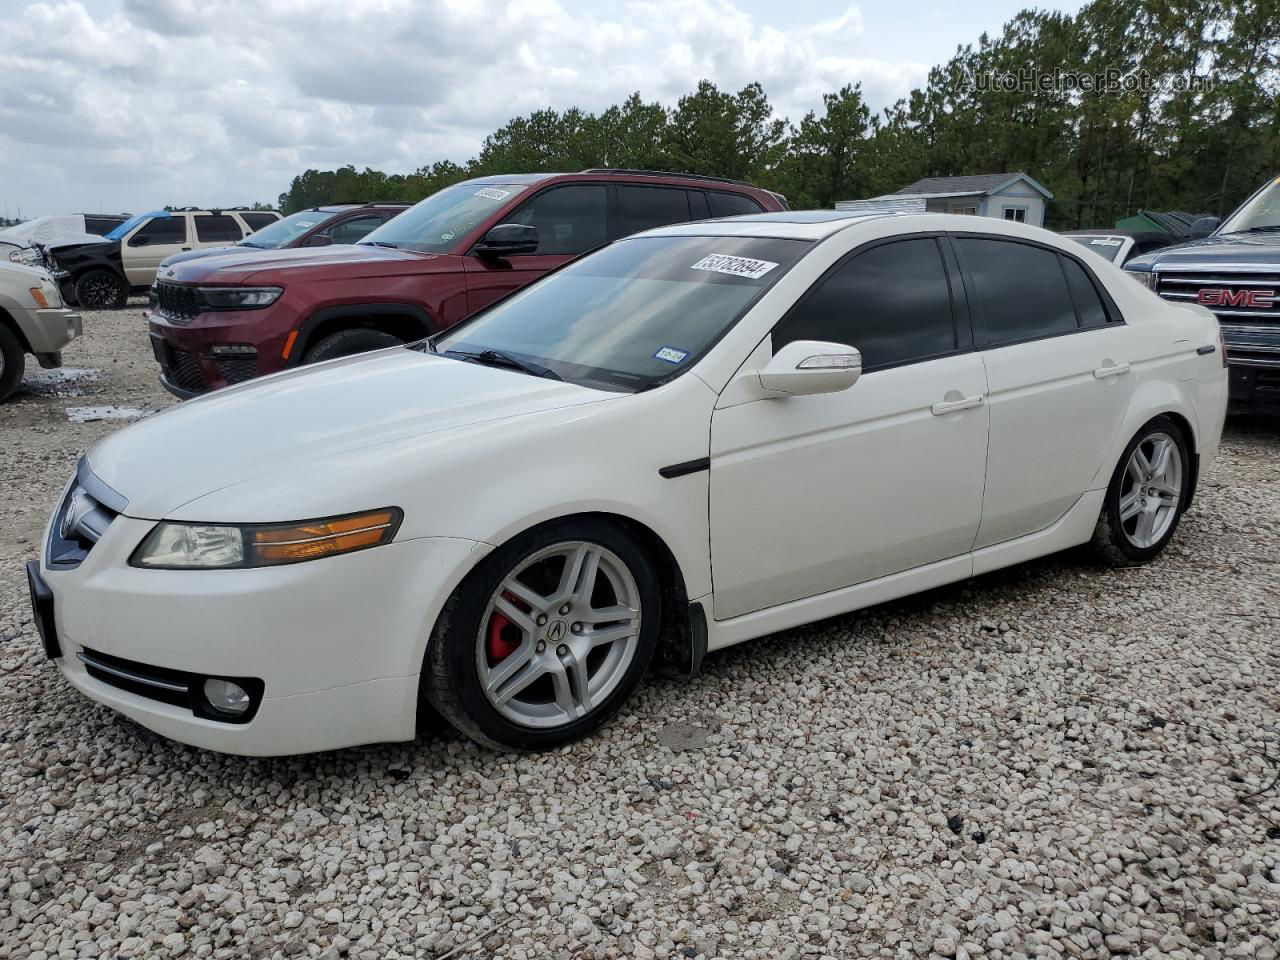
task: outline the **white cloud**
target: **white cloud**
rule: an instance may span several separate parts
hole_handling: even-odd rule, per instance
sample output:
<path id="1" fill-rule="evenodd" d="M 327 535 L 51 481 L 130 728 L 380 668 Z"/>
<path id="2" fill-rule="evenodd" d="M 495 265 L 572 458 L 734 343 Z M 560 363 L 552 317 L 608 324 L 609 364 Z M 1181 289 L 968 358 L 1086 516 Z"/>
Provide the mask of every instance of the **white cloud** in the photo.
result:
<path id="1" fill-rule="evenodd" d="M 352 164 L 403 172 L 440 159 L 467 160 L 486 134 L 511 117 L 543 107 L 601 109 L 633 92 L 671 104 L 705 76 L 731 92 L 756 79 L 781 113 L 795 120 L 844 83 L 861 81 L 872 107 L 885 106 L 925 78 L 925 62 L 876 59 L 856 6 L 810 23 L 774 25 L 726 0 L 634 0 L 615 9 L 568 0 L 444 0 L 124 0 L 105 10 L 74 0 L 46 0 L 0 11 L 0 74 L 0 199 L 28 214 L 273 200 L 305 167 Z"/>

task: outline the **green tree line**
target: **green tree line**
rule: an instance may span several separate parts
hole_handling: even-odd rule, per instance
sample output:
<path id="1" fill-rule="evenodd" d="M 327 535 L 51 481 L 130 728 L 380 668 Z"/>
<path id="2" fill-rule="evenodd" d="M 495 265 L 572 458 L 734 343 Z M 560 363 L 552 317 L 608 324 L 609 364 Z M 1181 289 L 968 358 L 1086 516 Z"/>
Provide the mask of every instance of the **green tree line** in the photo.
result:
<path id="1" fill-rule="evenodd" d="M 1048 224 L 1057 227 L 1106 226 L 1140 208 L 1225 214 L 1267 176 L 1280 174 L 1280 0 L 1092 0 L 1075 15 L 1024 9 L 998 35 L 959 47 L 949 62 L 932 68 L 924 85 L 877 114 L 870 109 L 857 82 L 825 95 L 821 106 L 794 122 L 776 117 L 763 87 L 754 82 L 733 94 L 704 79 L 670 109 L 636 94 L 602 112 L 541 110 L 512 120 L 485 138 L 478 154 L 463 166 L 444 159 L 404 175 L 351 167 L 299 174 L 279 200 L 285 213 L 335 200 L 418 199 L 461 179 L 498 173 L 579 170 L 595 166 L 658 169 L 744 179 L 785 194 L 795 208 L 830 207 L 837 201 L 889 193 L 923 177 L 1025 171 L 1054 192 Z"/>

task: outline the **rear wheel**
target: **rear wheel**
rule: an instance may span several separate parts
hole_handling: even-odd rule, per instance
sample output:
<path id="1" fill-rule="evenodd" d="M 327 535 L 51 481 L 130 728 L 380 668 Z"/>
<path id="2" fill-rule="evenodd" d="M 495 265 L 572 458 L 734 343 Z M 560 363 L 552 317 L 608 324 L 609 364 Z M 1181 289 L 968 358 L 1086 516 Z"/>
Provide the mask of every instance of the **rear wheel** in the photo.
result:
<path id="1" fill-rule="evenodd" d="M 107 269 L 95 269 L 85 272 L 75 280 L 75 295 L 77 304 L 84 310 L 118 309 L 126 305 L 129 289 L 123 278 Z"/>
<path id="2" fill-rule="evenodd" d="M 307 350 L 303 359 L 304 365 L 386 348 L 403 344 L 401 339 L 385 332 L 366 328 L 355 328 L 340 331 L 325 337 Z"/>
<path id="3" fill-rule="evenodd" d="M 620 528 L 597 521 L 567 521 L 538 528 L 495 551 L 457 590 L 442 613 L 430 642 L 423 674 L 424 690 L 431 704 L 459 730 L 481 743 L 501 749 L 532 750 L 554 747 L 586 735 L 608 720 L 635 690 L 652 660 L 660 623 L 660 601 L 656 575 L 643 548 Z"/>
<path id="4" fill-rule="evenodd" d="M 1145 563 L 1158 555 L 1172 538 L 1186 504 L 1190 469 L 1190 458 L 1183 432 L 1170 418 L 1161 416 L 1149 421 L 1130 442 L 1113 475 L 1093 539 L 1093 545 L 1104 558 L 1116 565 L 1127 566 Z"/>
<path id="5" fill-rule="evenodd" d="M 22 345 L 15 334 L 7 327 L 0 324 L 0 401 L 7 399 L 17 388 L 23 378 L 25 367 L 25 357 Z"/>

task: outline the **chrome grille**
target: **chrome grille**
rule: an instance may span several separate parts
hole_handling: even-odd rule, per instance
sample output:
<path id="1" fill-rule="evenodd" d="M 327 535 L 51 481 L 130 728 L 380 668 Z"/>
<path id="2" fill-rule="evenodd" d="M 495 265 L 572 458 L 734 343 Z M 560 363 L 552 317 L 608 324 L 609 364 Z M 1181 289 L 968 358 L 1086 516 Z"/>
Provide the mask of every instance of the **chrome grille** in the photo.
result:
<path id="1" fill-rule="evenodd" d="M 76 477 L 69 487 L 53 519 L 46 551 L 46 562 L 51 567 L 67 569 L 78 566 L 106 532 L 110 525 L 128 504 L 126 500 L 90 472 L 86 461 L 82 459 L 78 465 Z"/>
<path id="2" fill-rule="evenodd" d="M 1241 322 L 1245 318 L 1263 323 L 1280 322 L 1280 273 L 1270 272 L 1245 273 L 1216 270 L 1158 273 L 1157 293 L 1163 298 L 1175 302 L 1200 303 L 1216 314 L 1225 324 Z"/>

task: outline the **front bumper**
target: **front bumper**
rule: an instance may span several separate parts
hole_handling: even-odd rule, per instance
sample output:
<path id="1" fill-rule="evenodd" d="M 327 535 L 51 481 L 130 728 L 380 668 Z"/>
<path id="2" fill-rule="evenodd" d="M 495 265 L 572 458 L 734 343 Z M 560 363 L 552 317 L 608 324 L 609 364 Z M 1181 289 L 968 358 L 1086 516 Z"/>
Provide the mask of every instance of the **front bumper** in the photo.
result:
<path id="1" fill-rule="evenodd" d="M 51 594 L 60 671 L 79 691 L 165 736 L 195 746 L 233 754 L 269 756 L 319 751 L 366 743 L 412 739 L 416 732 L 418 680 L 427 639 L 441 606 L 475 560 L 479 543 L 448 538 L 407 540 L 352 554 L 291 565 L 247 570 L 174 571 L 131 568 L 126 560 L 155 522 L 118 515 L 76 568 L 64 569 L 43 559 L 38 574 Z M 107 682 L 80 655 L 143 664 L 153 678 L 246 677 L 261 682 L 261 694 L 248 723 L 210 719 L 182 701 L 168 702 L 139 686 Z"/>
<path id="2" fill-rule="evenodd" d="M 82 334 L 83 323 L 81 315 L 66 308 L 29 309 L 24 317 L 15 318 L 21 327 L 34 354 L 56 354 Z"/>
<path id="3" fill-rule="evenodd" d="M 283 349 L 290 329 L 273 334 L 275 311 L 273 307 L 259 310 L 213 312 L 200 314 L 188 320 L 175 319 L 154 308 L 146 312 L 153 351 L 161 369 L 161 385 L 171 393 L 185 399 L 284 369 Z"/>

